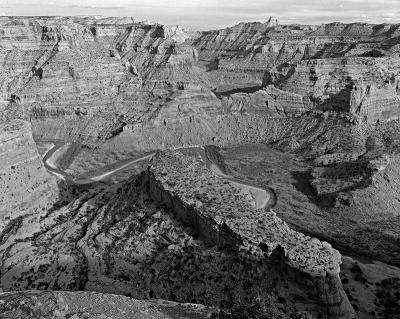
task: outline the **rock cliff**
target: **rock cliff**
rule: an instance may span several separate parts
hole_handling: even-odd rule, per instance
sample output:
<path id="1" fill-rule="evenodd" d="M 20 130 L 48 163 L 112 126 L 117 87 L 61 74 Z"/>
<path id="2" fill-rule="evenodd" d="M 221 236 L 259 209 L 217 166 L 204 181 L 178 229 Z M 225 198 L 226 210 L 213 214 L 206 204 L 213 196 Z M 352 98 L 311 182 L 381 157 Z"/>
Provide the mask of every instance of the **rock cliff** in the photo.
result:
<path id="1" fill-rule="evenodd" d="M 284 307 L 337 317 L 351 317 L 354 313 L 339 279 L 341 255 L 328 244 L 293 230 L 287 224 L 338 244 L 344 243 L 367 255 L 371 251 L 382 260 L 398 264 L 398 194 L 400 137 L 399 132 L 399 47 L 400 25 L 382 24 L 280 25 L 273 17 L 265 23 L 243 23 L 220 30 L 188 33 L 180 27 L 138 22 L 130 18 L 59 17 L 0 17 L 0 24 L 0 147 L 0 228 L 0 263 L 1 287 L 5 290 L 45 289 L 88 290 L 128 295 L 140 299 L 160 298 L 177 301 L 229 306 L 237 295 L 253 296 L 256 291 L 271 291 L 284 300 Z M 68 154 L 67 167 L 82 145 L 99 151 L 80 154 L 81 164 L 89 157 L 99 166 L 102 162 L 101 154 L 114 152 L 107 164 L 119 156 L 190 145 L 261 143 L 295 154 L 303 164 L 301 171 L 287 171 L 280 181 L 291 194 L 277 193 L 280 209 L 275 212 L 252 209 L 250 195 L 212 174 L 192 150 L 159 152 L 146 172 L 123 183 L 82 187 L 65 185 L 60 189 L 45 171 L 32 138 L 57 139 L 77 142 Z M 311 203 L 315 210 L 302 209 Z M 262 177 L 269 181 L 268 171 Z"/>
<path id="2" fill-rule="evenodd" d="M 55 178 L 48 174 L 37 151 L 36 145 L 32 137 L 31 124 L 21 120 L 15 120 L 8 123 L 0 124 L 0 232 L 10 220 L 16 221 L 23 214 L 34 214 L 49 208 L 52 202 L 52 198 L 56 192 L 57 188 Z"/>
<path id="3" fill-rule="evenodd" d="M 270 73 L 266 75 L 265 85 L 273 85 L 285 92 L 300 95 L 303 101 L 307 101 L 308 106 L 318 109 L 348 112 L 368 122 L 385 121 L 399 118 L 399 108 L 398 81 L 400 60 L 396 58 L 382 58 L 358 57 L 356 58 L 344 58 L 309 60 L 301 62 L 286 70 L 284 74 L 276 74 Z M 285 96 L 282 92 L 278 97 Z M 298 111 L 302 111 L 301 107 Z"/>
<path id="4" fill-rule="evenodd" d="M 228 247 L 244 258 L 249 256 L 261 259 L 277 259 L 279 267 L 286 272 L 287 276 L 307 288 L 308 293 L 316 298 L 326 312 L 335 317 L 349 317 L 354 313 L 341 285 L 339 277 L 341 258 L 340 254 L 327 243 L 303 235 L 291 229 L 271 211 L 258 210 L 252 209 L 249 199 L 236 188 L 222 181 L 217 180 L 198 158 L 184 156 L 180 151 L 161 154 L 157 154 L 150 169 L 149 192 L 154 199 L 172 209 L 175 213 L 177 218 L 192 226 L 198 235 L 206 241 L 221 247 Z"/>
<path id="5" fill-rule="evenodd" d="M 119 131 L 124 124 L 149 119 L 160 107 L 162 98 L 169 95 L 171 91 L 183 89 L 189 84 L 196 86 L 201 80 L 199 73 L 192 65 L 197 58 L 196 50 L 181 43 L 187 36 L 181 28 L 122 21 L 58 18 L 5 18 L 1 20 L 2 39 L 1 60 L 5 67 L 0 76 L 1 90 L 4 111 L 2 115 L 3 119 L 18 117 L 28 118 L 32 121 L 35 135 L 42 137 L 54 136 L 62 138 L 79 139 L 90 145 L 96 141 L 111 137 Z"/>
<path id="6" fill-rule="evenodd" d="M 17 223 L 3 231 L 0 246 L 1 287 L 4 291 L 33 289 L 68 290 L 86 290 L 127 295 L 140 299 L 158 298 L 184 302 L 195 302 L 210 305 L 229 306 L 235 296 L 254 296 L 259 291 L 269 291 L 285 299 L 285 307 L 315 313 L 323 313 L 332 317 L 351 317 L 353 312 L 339 280 L 341 257 L 330 245 L 303 235 L 292 230 L 272 212 L 252 209 L 251 198 L 233 185 L 226 184 L 216 176 L 195 156 L 172 151 L 167 153 L 158 153 L 148 171 L 121 184 L 87 190 L 68 203 L 61 201 L 48 210 L 22 216 Z"/>
<path id="7" fill-rule="evenodd" d="M 32 122 L 34 135 L 43 138 L 54 137 L 82 142 L 89 147 L 98 147 L 102 142 L 120 133 L 125 126 L 129 128 L 145 127 L 174 122 L 170 130 L 179 131 L 178 136 L 195 134 L 187 131 L 184 123 L 198 121 L 201 130 L 209 129 L 207 123 L 221 113 L 227 116 L 241 110 L 241 104 L 267 105 L 267 116 L 285 116 L 317 109 L 348 113 L 368 122 L 392 120 L 399 118 L 397 89 L 398 65 L 398 25 L 330 24 L 321 26 L 281 25 L 272 18 L 265 23 L 243 23 L 222 30 L 188 33 L 180 27 L 138 22 L 128 18 L 97 18 L 30 17 L 22 18 L 2 17 L 0 21 L 1 41 L 0 60 L 4 67 L 0 75 L 1 101 L 1 119 L 24 118 Z M 179 137 L 174 137 L 172 144 L 180 144 Z M 258 106 L 257 111 L 262 114 L 266 111 Z M 249 94 L 244 97 L 235 94 Z"/>

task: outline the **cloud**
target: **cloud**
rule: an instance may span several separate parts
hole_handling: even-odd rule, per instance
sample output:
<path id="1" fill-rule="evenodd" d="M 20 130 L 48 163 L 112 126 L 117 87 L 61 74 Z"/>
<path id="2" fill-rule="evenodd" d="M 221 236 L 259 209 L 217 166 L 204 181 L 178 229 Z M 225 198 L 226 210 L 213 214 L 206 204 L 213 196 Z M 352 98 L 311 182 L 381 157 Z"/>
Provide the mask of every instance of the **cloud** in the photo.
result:
<path id="1" fill-rule="evenodd" d="M 97 10 L 95 9 L 104 10 L 110 10 L 126 8 L 126 7 L 121 5 L 109 6 L 105 6 L 87 5 L 73 5 L 69 7 L 72 8 L 77 8 L 90 9 Z"/>

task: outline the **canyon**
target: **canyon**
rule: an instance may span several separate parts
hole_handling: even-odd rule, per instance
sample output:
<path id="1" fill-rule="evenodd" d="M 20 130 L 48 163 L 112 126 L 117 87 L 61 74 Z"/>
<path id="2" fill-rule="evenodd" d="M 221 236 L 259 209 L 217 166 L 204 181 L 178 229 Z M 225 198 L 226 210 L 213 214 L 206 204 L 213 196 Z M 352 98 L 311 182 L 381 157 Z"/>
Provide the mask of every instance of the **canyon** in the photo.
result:
<path id="1" fill-rule="evenodd" d="M 397 318 L 400 310 L 400 222 L 399 217 L 400 151 L 400 24 L 333 23 L 322 25 L 282 25 L 274 18 L 211 31 L 187 31 L 180 27 L 139 22 L 131 18 L 63 17 L 0 17 L 0 257 L 0 309 L 12 318 L 14 314 L 42 316 L 87 314 L 87 318 L 98 318 L 79 298 L 94 304 L 105 302 L 103 314 L 124 317 L 115 304 L 122 304 L 140 318 L 195 318 L 226 318 L 239 303 L 266 302 L 270 312 L 282 318 Z M 42 308 L 33 305 L 39 299 Z"/>

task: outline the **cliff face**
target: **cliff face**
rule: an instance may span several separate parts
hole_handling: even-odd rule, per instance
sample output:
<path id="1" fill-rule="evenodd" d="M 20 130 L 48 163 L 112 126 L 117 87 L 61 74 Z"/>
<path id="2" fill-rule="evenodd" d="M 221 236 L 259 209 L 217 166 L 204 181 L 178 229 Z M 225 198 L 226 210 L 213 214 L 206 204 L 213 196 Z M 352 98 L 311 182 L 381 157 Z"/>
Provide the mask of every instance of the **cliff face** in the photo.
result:
<path id="1" fill-rule="evenodd" d="M 340 57 L 392 55 L 396 45 L 395 39 L 399 29 L 399 25 L 371 25 L 358 23 L 350 24 L 335 23 L 321 26 L 265 24 L 261 23 L 241 23 L 233 27 L 202 33 L 192 39 L 192 44 L 198 49 L 200 59 L 208 60 L 217 58 L 218 64 L 218 69 L 236 71 L 261 71 L 276 66 L 282 66 L 286 63 L 295 64 L 304 59 L 315 59 Z"/>
<path id="2" fill-rule="evenodd" d="M 207 169 L 197 156 L 174 152 L 158 153 L 152 162 L 152 167 L 140 176 L 136 176 L 123 184 L 91 189 L 81 194 L 67 204 L 61 201 L 53 206 L 51 210 L 40 210 L 34 215 L 26 214 L 15 223 L 3 231 L 0 246 L 1 287 L 6 291 L 15 290 L 40 289 L 87 290 L 128 295 L 140 299 L 156 298 L 213 305 L 229 305 L 235 295 L 255 297 L 258 291 L 269 291 L 285 299 L 288 309 L 295 307 L 300 310 L 327 314 L 335 318 L 352 316 L 353 312 L 339 280 L 341 257 L 330 245 L 303 235 L 292 230 L 272 212 L 252 209 L 252 197 L 233 185 L 226 184 Z"/>
<path id="3" fill-rule="evenodd" d="M 16 120 L 8 123 L 0 124 L 0 187 L 1 191 L 0 196 L 0 231 L 10 220 L 14 220 L 22 214 L 33 214 L 46 209 L 50 206 L 52 202 L 51 198 L 54 194 L 57 188 L 55 179 L 48 174 L 44 167 L 32 136 L 31 127 L 29 123 L 21 120 Z"/>
<path id="4" fill-rule="evenodd" d="M 186 129 L 186 122 L 198 122 L 202 131 L 209 129 L 208 121 L 240 112 L 244 108 L 269 117 L 285 117 L 313 110 L 325 110 L 344 111 L 370 123 L 399 118 L 397 86 L 398 62 L 398 25 L 334 24 L 319 26 L 282 26 L 273 19 L 265 23 L 243 23 L 230 28 L 206 32 L 188 33 L 178 26 L 140 23 L 128 18 L 13 18 L 3 17 L 0 21 L 2 47 L 0 51 L 0 60 L 4 67 L 0 73 L 1 119 L 20 118 L 31 119 L 35 136 L 77 140 L 91 147 L 99 146 L 103 141 L 120 133 L 124 127 L 133 128 L 173 124 L 167 129 L 178 132 L 172 144 L 180 144 L 179 136 L 196 135 Z"/>
<path id="5" fill-rule="evenodd" d="M 2 18 L 1 25 L 3 47 L 0 54 L 0 59 L 5 67 L 0 76 L 1 96 L 4 101 L 2 118 L 23 117 L 31 119 L 35 135 L 79 139 L 89 144 L 112 136 L 118 132 L 125 123 L 149 119 L 160 107 L 163 97 L 168 96 L 170 92 L 186 87 L 189 83 L 195 86 L 201 81 L 201 77 L 192 65 L 197 58 L 196 50 L 180 43 L 187 37 L 181 28 L 121 21 L 56 18 Z"/>
<path id="6" fill-rule="evenodd" d="M 303 235 L 291 229 L 271 211 L 257 210 L 252 209 L 248 199 L 235 187 L 218 180 L 213 175 L 196 157 L 189 157 L 179 152 L 157 154 L 150 169 L 149 186 L 150 197 L 172 209 L 178 219 L 194 228 L 197 234 L 207 242 L 222 247 L 228 247 L 245 259 L 254 257 L 259 259 L 278 261 L 278 267 L 284 272 L 286 277 L 306 289 L 308 293 L 322 308 L 326 313 L 336 318 L 353 316 L 354 312 L 345 294 L 339 278 L 341 255 L 327 243 Z"/>
<path id="7" fill-rule="evenodd" d="M 360 57 L 351 58 L 308 60 L 300 63 L 286 70 L 284 74 L 275 75 L 271 73 L 266 76 L 266 85 L 273 85 L 285 92 L 295 93 L 299 95 L 316 109 L 348 112 L 369 122 L 373 123 L 379 120 L 386 121 L 398 118 L 399 110 L 399 105 L 398 85 L 400 60 L 396 58 L 369 58 Z M 279 96 L 283 96 L 282 92 Z"/>

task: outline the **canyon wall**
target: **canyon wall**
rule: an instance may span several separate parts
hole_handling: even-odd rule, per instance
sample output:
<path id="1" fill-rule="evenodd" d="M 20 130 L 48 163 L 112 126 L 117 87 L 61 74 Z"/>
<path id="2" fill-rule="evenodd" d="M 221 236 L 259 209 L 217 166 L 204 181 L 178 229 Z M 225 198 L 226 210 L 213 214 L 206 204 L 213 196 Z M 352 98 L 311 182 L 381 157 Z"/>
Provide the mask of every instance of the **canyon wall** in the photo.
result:
<path id="1" fill-rule="evenodd" d="M 267 73 L 265 80 L 265 85 L 273 85 L 283 91 L 299 95 L 311 106 L 316 109 L 343 112 L 347 112 L 371 123 L 378 121 L 388 121 L 399 117 L 399 101 L 398 86 L 400 67 L 400 59 L 394 58 L 351 57 L 353 58 L 319 59 L 303 61 L 280 73 Z"/>
<path id="2" fill-rule="evenodd" d="M 0 21 L 1 41 L 0 60 L 4 67 L 0 75 L 0 119 L 23 118 L 32 121 L 34 137 L 79 141 L 90 147 L 98 147 L 106 140 L 118 135 L 125 128 L 136 132 L 138 128 L 172 124 L 172 130 L 178 130 L 200 117 L 199 131 L 209 130 L 208 120 L 220 115 L 228 116 L 250 112 L 279 118 L 316 110 L 344 112 L 358 121 L 374 122 L 398 119 L 398 25 L 332 24 L 319 26 L 281 25 L 273 18 L 264 23 L 244 23 L 220 30 L 190 33 L 177 26 L 167 26 L 137 22 L 130 18 L 2 17 Z M 180 145 L 179 136 L 191 134 L 185 127 L 171 143 Z"/>
<path id="3" fill-rule="evenodd" d="M 36 145 L 32 137 L 31 124 L 21 120 L 15 120 L 8 123 L 0 124 L 0 187 L 1 191 L 0 196 L 0 229 L 1 231 L 10 220 L 15 220 L 23 214 L 33 214 L 49 208 L 53 202 L 52 198 L 56 192 L 57 188 L 55 178 L 49 175 L 44 167 L 42 160 L 37 150 Z"/>
<path id="4" fill-rule="evenodd" d="M 1 98 L 3 99 L 1 116 L 4 120 L 17 117 L 31 120 L 35 136 L 80 140 L 89 145 L 110 137 L 119 132 L 124 124 L 150 119 L 173 91 L 182 89 L 192 85 L 195 89 L 202 80 L 200 74 L 192 64 L 196 59 L 196 50 L 181 43 L 187 37 L 182 28 L 123 21 L 116 19 L 109 20 L 56 18 L 5 18 L 1 20 L 1 35 L 3 46 L 0 53 L 0 59 L 5 67 L 0 76 Z"/>

